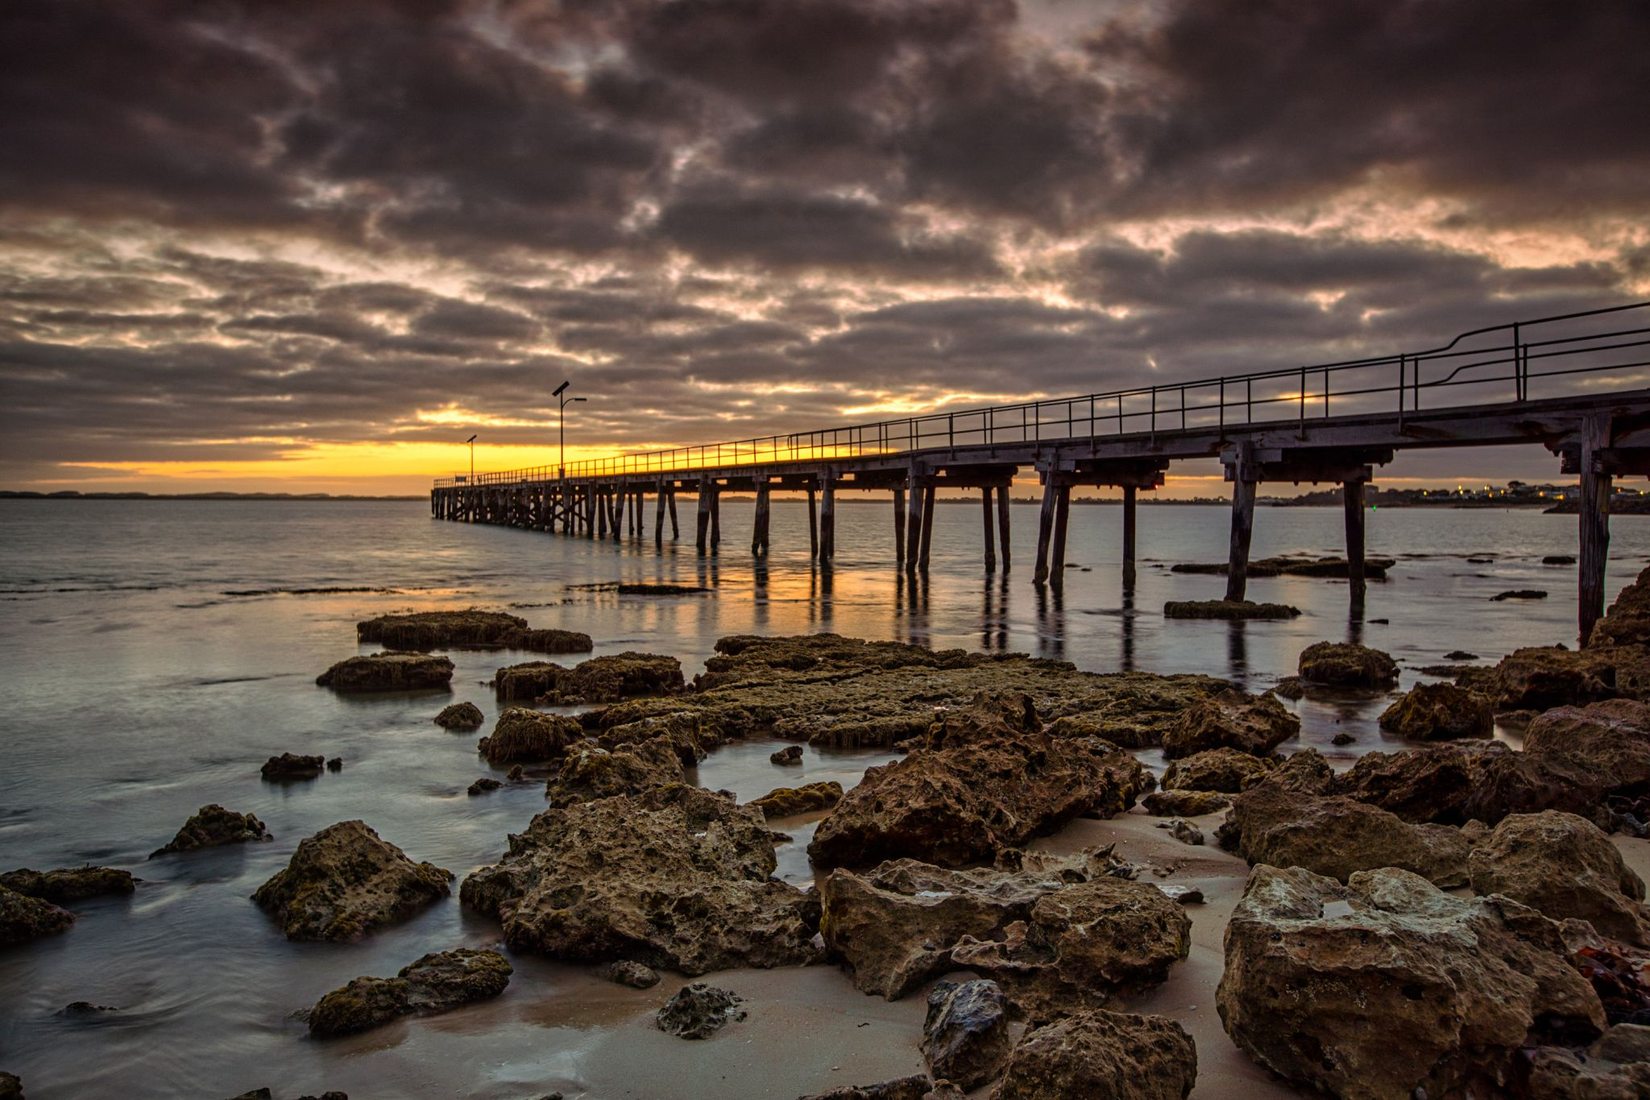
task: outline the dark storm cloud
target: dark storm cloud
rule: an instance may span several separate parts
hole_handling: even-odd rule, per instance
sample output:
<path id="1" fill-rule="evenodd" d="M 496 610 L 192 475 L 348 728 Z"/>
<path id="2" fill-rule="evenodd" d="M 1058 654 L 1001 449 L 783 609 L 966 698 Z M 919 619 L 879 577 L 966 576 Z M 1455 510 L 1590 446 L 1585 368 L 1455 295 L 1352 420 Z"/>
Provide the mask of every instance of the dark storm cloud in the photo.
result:
<path id="1" fill-rule="evenodd" d="M 611 445 L 795 430 L 883 400 L 1074 392 L 1427 345 L 1473 326 L 1623 300 L 1647 278 L 1650 76 L 1636 45 L 1650 38 L 1650 7 L 1621 0 L 1585 5 L 1367 0 L 1321 6 L 1212 0 L 1018 8 L 1007 0 L 344 0 L 311 6 L 174 0 L 15 0 L 0 7 L 0 393 L 23 425 L 3 438 L 6 455 L 63 461 L 270 456 L 319 442 L 452 437 L 436 411 L 456 406 L 497 422 L 494 441 L 543 442 L 555 382 L 579 378 L 583 430 Z M 1482 225 L 1591 242 L 1589 259 L 1510 264 L 1447 243 Z M 1381 220 L 1337 215 L 1375 200 L 1402 216 L 1386 238 L 1323 227 Z M 1280 228 L 1236 229 L 1217 220 L 1230 212 Z"/>

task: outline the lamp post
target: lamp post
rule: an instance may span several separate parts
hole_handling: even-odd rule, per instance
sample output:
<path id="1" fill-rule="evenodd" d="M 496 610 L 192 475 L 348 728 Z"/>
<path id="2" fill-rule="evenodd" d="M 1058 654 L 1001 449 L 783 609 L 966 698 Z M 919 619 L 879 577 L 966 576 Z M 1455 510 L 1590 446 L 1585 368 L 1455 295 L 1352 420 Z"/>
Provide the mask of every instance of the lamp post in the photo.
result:
<path id="1" fill-rule="evenodd" d="M 475 476 L 474 465 L 474 446 L 477 438 L 477 434 L 473 434 L 465 442 L 469 445 L 470 451 L 470 469 L 469 484 L 473 485 Z"/>
<path id="2" fill-rule="evenodd" d="M 559 450 L 558 475 L 561 479 L 565 479 L 565 406 L 569 403 L 587 401 L 584 397 L 567 397 L 566 392 L 570 385 L 570 380 L 565 380 L 551 394 L 559 400 L 558 412 Z"/>

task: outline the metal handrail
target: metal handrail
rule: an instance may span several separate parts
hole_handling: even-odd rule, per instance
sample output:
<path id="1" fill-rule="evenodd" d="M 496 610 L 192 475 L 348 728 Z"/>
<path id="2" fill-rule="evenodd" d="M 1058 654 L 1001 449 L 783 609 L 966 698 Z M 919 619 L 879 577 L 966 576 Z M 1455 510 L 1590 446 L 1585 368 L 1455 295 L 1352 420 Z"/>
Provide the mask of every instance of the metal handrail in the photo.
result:
<path id="1" fill-rule="evenodd" d="M 1574 364 L 1576 356 L 1596 356 L 1650 346 L 1650 326 L 1529 339 L 1525 332 L 1537 326 L 1650 308 L 1649 301 L 1538 318 L 1471 330 L 1438 347 L 1420 351 L 1067 397 L 1045 399 L 715 443 L 691 445 L 577 461 L 561 469 L 552 464 L 485 474 L 436 479 L 436 487 L 509 484 L 643 474 L 659 474 L 872 456 L 914 455 L 933 448 L 1064 442 L 1109 436 L 1215 427 L 1225 430 L 1308 417 L 1308 407 L 1322 401 L 1325 418 L 1333 408 L 1369 411 L 1364 399 L 1396 394 L 1399 419 L 1420 410 L 1423 392 L 1513 382 L 1515 403 L 1529 400 L 1531 380 L 1650 367 L 1650 359 Z M 1512 341 L 1487 347 L 1460 348 L 1464 340 L 1509 331 Z M 1426 363 L 1449 368 L 1447 373 L 1422 381 Z M 1563 359 L 1562 369 L 1531 370 L 1532 364 Z M 1337 390 L 1335 380 L 1351 380 L 1355 371 L 1364 376 Z M 1283 406 L 1284 416 L 1265 416 Z M 1396 369 L 1396 383 L 1385 371 Z"/>

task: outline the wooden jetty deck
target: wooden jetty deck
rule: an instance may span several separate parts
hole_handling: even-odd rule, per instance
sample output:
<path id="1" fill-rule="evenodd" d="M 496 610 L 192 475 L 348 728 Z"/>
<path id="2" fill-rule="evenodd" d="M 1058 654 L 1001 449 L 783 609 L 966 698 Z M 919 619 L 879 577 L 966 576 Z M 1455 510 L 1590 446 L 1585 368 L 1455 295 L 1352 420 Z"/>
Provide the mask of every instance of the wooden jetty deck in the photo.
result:
<path id="1" fill-rule="evenodd" d="M 834 555 L 836 494 L 847 490 L 891 494 L 894 559 L 906 571 L 928 570 L 937 490 L 945 487 L 980 493 L 984 567 L 1009 570 L 1009 489 L 1019 473 L 1034 470 L 1043 489 L 1032 583 L 1058 589 L 1063 581 L 1071 490 L 1076 486 L 1121 488 L 1124 580 L 1134 581 L 1137 493 L 1158 488 L 1174 462 L 1218 457 L 1233 488 L 1227 598 L 1244 599 L 1257 486 L 1265 482 L 1342 484 L 1349 578 L 1354 601 L 1364 598 L 1364 489 L 1376 469 L 1402 450 L 1522 444 L 1543 446 L 1559 459 L 1561 472 L 1580 477 L 1578 624 L 1583 642 L 1603 612 L 1609 501 L 1614 477 L 1650 473 L 1650 301 L 1475 330 L 1423 351 L 648 452 L 437 481 L 430 495 L 434 518 L 511 526 L 596 539 L 645 539 L 647 497 L 653 496 L 652 540 L 680 539 L 677 494 L 695 496 L 695 544 L 701 555 L 720 552 L 720 496 L 731 491 L 755 493 L 752 554 L 769 552 L 772 492 L 806 493 L 811 557 L 826 568 Z"/>

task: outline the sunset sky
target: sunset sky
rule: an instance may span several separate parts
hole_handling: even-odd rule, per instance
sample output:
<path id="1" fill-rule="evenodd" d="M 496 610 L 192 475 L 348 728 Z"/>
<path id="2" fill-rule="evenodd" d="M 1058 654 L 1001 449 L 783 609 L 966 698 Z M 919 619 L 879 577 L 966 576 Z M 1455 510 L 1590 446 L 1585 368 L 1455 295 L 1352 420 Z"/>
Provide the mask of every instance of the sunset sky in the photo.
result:
<path id="1" fill-rule="evenodd" d="M 1430 346 L 1466 328 L 1650 297 L 1650 3 L 1453 0 L 1050 2 L 819 0 L 404 0 L 298 3 L 9 0 L 0 5 L 0 488 L 417 492 L 468 462 L 462 439 L 478 432 L 481 469 L 554 461 L 556 384 L 588 398 L 569 421 L 570 456 L 722 439 Z M 1544 451 L 1405 457 L 1385 479 L 1559 477 Z"/>

